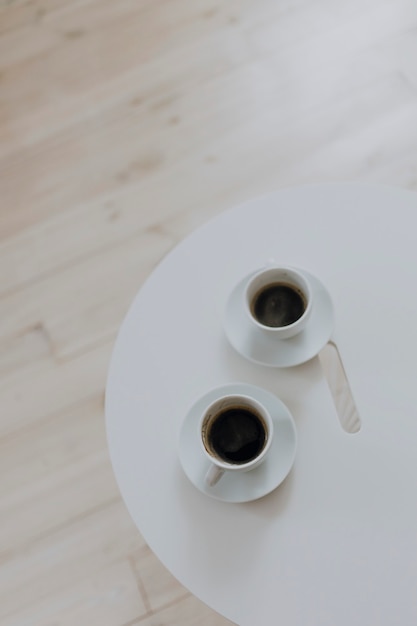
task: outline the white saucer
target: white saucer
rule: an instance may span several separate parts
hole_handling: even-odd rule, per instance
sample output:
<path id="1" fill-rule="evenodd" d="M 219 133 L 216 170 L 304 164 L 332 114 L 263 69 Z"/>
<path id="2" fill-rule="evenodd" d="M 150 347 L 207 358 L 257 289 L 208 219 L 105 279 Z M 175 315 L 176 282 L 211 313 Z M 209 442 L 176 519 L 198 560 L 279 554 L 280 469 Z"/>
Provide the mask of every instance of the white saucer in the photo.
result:
<path id="1" fill-rule="evenodd" d="M 297 443 L 297 437 L 295 423 L 287 407 L 272 393 L 256 386 L 241 383 L 223 385 L 210 391 L 202 397 L 191 407 L 184 420 L 180 431 L 179 442 L 179 455 L 181 464 L 185 473 L 193 484 L 202 492 L 211 497 L 227 502 L 237 503 L 246 502 L 257 499 L 271 492 L 282 483 L 290 471 L 294 462 Z M 227 472 L 214 487 L 207 486 L 204 480 L 209 464 L 200 446 L 199 419 L 206 406 L 222 395 L 238 393 L 252 396 L 264 405 L 269 410 L 274 423 L 274 434 L 271 447 L 263 463 L 255 469 L 243 473 Z"/>
<path id="2" fill-rule="evenodd" d="M 324 286 L 317 278 L 306 271 L 302 270 L 311 283 L 313 294 L 314 303 L 310 318 L 305 329 L 295 336 L 285 340 L 272 338 L 255 327 L 251 322 L 244 307 L 244 290 L 250 275 L 241 280 L 235 287 L 229 297 L 226 305 L 224 317 L 224 330 L 229 341 L 236 351 L 246 358 L 258 364 L 274 367 L 289 367 L 298 365 L 307 361 L 316 356 L 329 340 L 333 330 L 334 322 L 334 314 L 332 301 L 328 292 Z"/>

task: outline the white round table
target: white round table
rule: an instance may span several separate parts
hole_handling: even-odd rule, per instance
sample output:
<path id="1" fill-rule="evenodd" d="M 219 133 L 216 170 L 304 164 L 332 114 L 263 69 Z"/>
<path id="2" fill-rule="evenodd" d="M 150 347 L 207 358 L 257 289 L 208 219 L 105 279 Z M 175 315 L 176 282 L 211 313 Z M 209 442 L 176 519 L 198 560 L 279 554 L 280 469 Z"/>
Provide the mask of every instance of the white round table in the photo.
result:
<path id="1" fill-rule="evenodd" d="M 189 236 L 160 263 L 137 295 L 118 335 L 109 371 L 106 394 L 107 433 L 113 468 L 123 497 L 135 523 L 153 551 L 178 580 L 205 603 L 240 626 L 283 624 L 287 626 L 388 626 L 417 624 L 417 195 L 401 189 L 352 184 L 334 184 L 286 189 L 227 211 Z M 251 383 L 274 393 L 288 406 L 294 418 L 299 437 L 294 467 L 284 482 L 268 496 L 238 505 L 216 500 L 200 492 L 183 473 L 178 454 L 178 438 L 183 419 L 192 404 L 212 387 L 233 382 Z M 242 357 L 229 344 L 223 332 L 223 313 L 227 298 L 237 281 L 271 259 L 308 270 L 325 284 L 334 302 L 336 338 L 362 422 L 362 429 L 354 436 L 342 430 L 318 358 L 292 368 L 274 368 L 255 364 Z"/>

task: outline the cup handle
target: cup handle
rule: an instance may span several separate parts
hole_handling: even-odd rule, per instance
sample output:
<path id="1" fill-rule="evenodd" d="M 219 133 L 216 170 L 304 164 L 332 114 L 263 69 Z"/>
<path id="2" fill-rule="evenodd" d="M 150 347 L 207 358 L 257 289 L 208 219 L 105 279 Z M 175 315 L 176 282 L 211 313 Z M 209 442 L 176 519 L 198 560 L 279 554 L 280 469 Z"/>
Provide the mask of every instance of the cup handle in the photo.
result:
<path id="1" fill-rule="evenodd" d="M 205 479 L 206 484 L 211 487 L 217 484 L 217 483 L 220 479 L 224 473 L 225 470 L 222 469 L 213 464 L 212 463 L 206 474 Z"/>

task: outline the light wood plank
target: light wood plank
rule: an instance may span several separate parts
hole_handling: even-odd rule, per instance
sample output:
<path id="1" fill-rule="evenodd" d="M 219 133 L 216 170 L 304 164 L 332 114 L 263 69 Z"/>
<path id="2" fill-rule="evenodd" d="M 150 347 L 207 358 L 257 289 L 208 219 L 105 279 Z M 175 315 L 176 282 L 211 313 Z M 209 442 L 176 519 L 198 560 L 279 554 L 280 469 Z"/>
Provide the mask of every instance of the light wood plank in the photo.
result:
<path id="1" fill-rule="evenodd" d="M 141 548 L 144 544 L 143 540 L 127 514 L 124 506 L 118 498 L 115 502 L 99 509 L 62 528 L 18 549 L 12 545 L 7 552 L 0 555 L 0 619 L 11 618 L 13 614 L 45 601 L 55 595 L 59 595 L 82 579 L 92 578 L 111 565 L 127 558 L 129 554 Z"/>
<path id="2" fill-rule="evenodd" d="M 35 362 L 30 366 L 13 373 L 0 381 L 1 414 L 0 427 L 0 438 L 16 433 L 22 429 L 48 416 L 52 417 L 63 410 L 89 398 L 97 394 L 103 394 L 107 372 L 113 347 L 113 340 L 59 365 L 53 360 Z"/>
<path id="3" fill-rule="evenodd" d="M 54 625 L 65 626 L 86 626 L 97 623 L 101 626 L 121 626 L 146 614 L 146 609 L 137 588 L 136 581 L 127 561 L 121 561 L 98 570 L 90 576 L 84 577 L 56 592 L 50 594 L 44 598 L 3 618 L 1 626 L 50 626 Z"/>
<path id="4" fill-rule="evenodd" d="M 48 361 L 52 356 L 52 348 L 50 338 L 41 324 L 37 323 L 15 336 L 9 338 L 0 343 L 0 379 L 30 364 L 39 360 Z"/>
<path id="5" fill-rule="evenodd" d="M 258 50 L 268 54 L 278 49 L 291 50 L 296 47 L 303 50 L 306 41 L 308 46 L 318 50 L 325 44 L 329 57 L 337 58 L 341 49 L 347 48 L 356 54 L 366 47 L 382 42 L 406 31 L 405 23 L 416 25 L 417 13 L 414 3 L 409 0 L 383 0 L 379 2 L 368 0 L 362 2 L 340 3 L 336 6 L 326 0 L 321 0 L 313 4 L 301 4 L 290 2 L 283 8 L 281 4 L 275 6 L 275 13 L 268 15 L 266 20 L 262 19 L 251 27 L 248 35 L 253 46 Z"/>
<path id="6" fill-rule="evenodd" d="M 70 3 L 66 0 L 39 0 L 35 2 L 27 2 L 27 0 L 16 0 L 13 4 L 8 0 L 1 0 L 0 5 L 0 34 L 4 35 L 15 29 L 19 29 L 33 23 L 40 22 L 50 11 L 58 10 L 66 5 L 83 4 L 86 0 L 80 3 L 75 1 Z"/>
<path id="7" fill-rule="evenodd" d="M 3 312 L 1 330 L 5 337 L 17 335 L 21 329 L 41 323 L 50 338 L 56 358 L 63 358 L 103 341 L 114 335 L 132 299 L 143 281 L 163 255 L 172 247 L 173 242 L 171 238 L 159 232 L 148 232 L 126 240 L 123 244 L 90 257 L 81 263 L 72 265 L 58 273 L 11 294 L 0 300 Z"/>
<path id="8" fill-rule="evenodd" d="M 351 70 L 351 74 L 347 75 L 345 66 L 351 64 L 351 50 L 347 47 L 342 58 L 327 55 L 327 47 L 323 43 L 320 47 L 315 41 L 312 51 L 307 47 L 308 41 L 304 44 L 304 49 L 298 54 L 293 55 L 287 59 L 287 70 L 293 84 L 292 90 L 288 92 L 288 87 L 291 83 L 287 84 L 285 92 L 281 89 L 275 92 L 269 88 L 264 89 L 268 84 L 268 79 L 272 85 L 274 81 L 272 70 L 278 76 L 282 75 L 275 70 L 280 69 L 282 65 L 282 57 L 276 57 L 276 62 L 274 68 L 273 57 L 269 58 L 266 64 L 270 67 L 270 71 L 265 68 L 261 71 L 258 80 L 253 70 L 250 73 L 251 65 L 247 66 L 246 89 L 237 88 L 230 79 L 234 77 L 229 75 L 227 80 L 222 81 L 224 86 L 230 82 L 230 90 L 227 90 L 221 83 L 212 88 L 212 92 L 203 93 L 204 97 L 202 103 L 190 101 L 188 109 L 195 111 L 204 110 L 203 102 L 208 101 L 216 101 L 214 93 L 222 92 L 222 102 L 228 102 L 231 110 L 237 112 L 241 115 L 246 112 L 242 118 L 238 118 L 237 123 L 241 124 L 245 122 L 247 116 L 257 116 L 266 102 L 273 104 L 276 112 L 282 114 L 282 108 L 287 109 L 287 115 L 290 111 L 293 116 L 300 111 L 294 105 L 294 97 L 296 97 L 296 102 L 303 103 L 304 108 L 311 105 L 312 95 L 315 96 L 316 104 L 322 106 L 323 102 L 323 98 L 329 90 L 334 92 L 337 87 L 337 78 L 340 85 L 344 84 L 345 92 L 345 98 L 351 87 L 349 80 L 354 73 L 354 66 Z M 88 141 L 84 138 L 84 144 L 75 145 L 70 150 L 71 142 L 71 136 L 64 136 L 56 143 L 48 141 L 44 147 L 47 154 L 50 154 L 51 166 L 47 169 L 54 170 L 52 163 L 64 158 L 63 166 L 69 158 L 68 167 L 73 164 L 72 171 L 74 173 L 74 166 L 80 170 L 85 169 L 85 158 L 79 158 L 85 155 L 90 161 L 94 144 L 105 143 L 111 140 L 106 138 L 110 130 L 106 130 L 104 137 L 101 130 L 95 139 L 91 134 L 93 127 L 90 122 L 86 122 L 84 130 L 82 127 L 78 129 L 78 137 L 89 137 Z M 112 150 L 113 161 L 108 155 L 109 163 L 106 167 L 102 159 L 99 166 L 95 170 L 110 181 L 114 175 L 116 182 L 119 176 L 119 185 L 122 177 L 125 183 L 133 184 L 142 170 L 142 166 L 146 168 L 151 168 L 151 173 L 154 175 L 161 167 L 166 168 L 163 164 L 159 162 L 163 152 L 152 151 L 145 157 L 132 154 L 130 163 L 121 171 L 117 171 L 112 163 L 120 162 L 119 152 Z M 14 191 L 11 197 L 18 211 L 13 213 L 14 217 L 13 220 L 19 219 L 19 213 L 27 204 L 26 194 L 29 193 L 36 198 L 39 194 L 34 192 L 37 188 L 37 182 L 39 179 L 39 173 L 35 168 L 33 171 L 33 187 L 28 180 L 28 189 L 21 197 L 21 201 L 16 197 L 14 197 L 17 189 L 15 182 L 11 181 L 9 183 Z M 150 126 L 154 142 L 159 133 L 157 129 L 161 122 L 157 115 L 154 120 L 155 126 L 152 122 L 152 116 L 147 115 L 142 112 L 137 119 L 138 129 L 142 129 L 144 121 L 146 126 Z M 193 128 L 191 124 L 190 132 L 195 133 L 196 127 L 206 129 L 206 135 L 201 138 L 204 139 L 217 133 L 222 133 L 224 129 L 214 126 L 210 127 L 211 117 L 207 120 L 203 119 L 199 122 L 198 118 Z M 58 198 L 55 194 L 56 190 L 52 195 L 46 190 L 41 190 L 42 206 L 42 211 L 46 211 L 45 201 L 50 195 L 51 211 L 55 208 L 57 203 L 65 206 L 67 203 L 62 196 L 62 187 Z M 127 112 L 122 109 L 118 112 L 117 108 L 113 113 L 119 121 L 124 119 L 123 123 L 127 130 L 117 129 L 117 134 L 121 139 L 123 131 L 131 134 L 131 123 L 135 120 Z M 168 129 L 169 140 L 167 143 L 173 149 L 178 159 L 178 152 L 182 150 L 186 136 L 182 131 L 181 136 L 181 140 L 177 146 L 179 136 Z M 317 77 L 317 70 L 319 66 L 322 73 L 318 77 L 321 85 L 325 86 L 326 92 L 322 93 L 320 89 L 314 88 L 314 80 L 302 79 L 305 75 L 305 58 L 311 66 L 311 77 Z M 171 101 L 168 120 L 182 119 L 177 110 L 177 107 L 173 106 Z M 251 93 L 257 93 L 258 104 L 257 108 L 248 108 L 248 103 L 252 100 L 246 96 Z M 218 119 L 222 119 L 224 123 L 227 119 L 229 124 L 236 124 L 235 117 L 232 113 L 228 115 L 227 110 L 222 112 L 227 114 L 222 117 L 219 114 Z M 83 186 L 91 184 L 85 178 L 76 185 L 81 195 L 86 195 L 87 189 Z M 370 62 L 367 73 L 362 77 L 362 82 L 366 80 L 371 80 L 372 76 L 371 72 L 375 71 L 374 63 Z M 70 204 L 79 201 L 80 196 L 76 197 L 72 195 L 73 190 L 68 188 L 69 195 L 68 200 Z M 98 121 L 93 128 L 101 128 L 109 125 L 105 115 L 102 122 Z M 283 92 L 291 94 L 291 100 L 287 103 L 282 97 Z M 58 182 L 51 181 L 51 190 L 60 188 Z M 32 124 L 33 127 L 44 129 L 44 123 Z M 36 162 L 34 155 L 28 154 L 31 164 Z M 363 74 L 363 58 L 359 66 L 359 72 Z M 168 175 L 168 181 L 165 181 L 161 184 L 167 184 L 171 187 L 173 187 Z M 163 159 L 171 160 L 171 154 L 164 154 Z M 121 142 L 125 154 L 127 140 Z M 67 156 L 60 154 L 64 146 L 67 152 Z M 320 120 L 314 122 L 315 126 L 320 129 Z M 369 49 L 363 53 L 366 61 L 366 55 L 370 54 Z M 82 110 L 86 111 L 85 102 L 82 102 Z M 300 132 L 297 122 L 297 128 L 294 128 L 294 132 Z M 198 154 L 196 163 L 200 164 L 200 158 Z M 231 93 L 236 93 L 235 99 L 230 96 Z M 106 191 L 110 192 L 113 187 L 109 186 Z M 153 77 L 154 76 L 161 72 L 152 72 Z M 19 97 L 20 100 L 26 101 L 28 99 Z M 377 67 L 377 71 L 381 72 L 381 67 Z M 161 181 L 157 180 L 155 184 L 159 185 Z M 182 68 L 183 64 L 180 63 L 177 65 Z M 281 143 L 285 143 L 285 139 L 281 139 Z M 297 81 L 297 71 L 300 77 Z M 195 58 L 195 55 L 191 54 L 191 58 Z M 259 62 L 257 67 L 262 68 Z M 115 89 L 118 94 L 120 89 Z M 347 40 L 352 41 L 351 36 Z M 297 70 L 297 62 L 300 64 Z M 303 88 L 300 92 L 300 84 Z M 101 101 L 107 101 L 105 97 Z M 51 118 L 51 116 L 48 111 L 48 117 Z M 184 118 L 188 120 L 186 113 Z M 207 141 L 203 144 L 207 147 Z M 32 214 L 33 212 L 33 201 L 32 203 Z M 276 66 L 279 60 L 280 65 Z M 249 91 L 250 84 L 252 91 Z M 258 99 L 261 93 L 261 100 Z M 215 46 L 215 51 L 219 47 Z M 397 65 L 401 68 L 401 63 Z M 175 101 L 177 96 L 173 96 Z M 180 129 L 184 131 L 184 126 Z M 20 167 L 25 167 L 23 163 Z M 93 187 L 96 193 L 97 189 Z M 310 60 L 314 58 L 314 62 Z M 213 119 L 217 119 L 215 115 Z M 116 132 L 114 128 L 112 132 Z M 195 154 L 193 158 L 195 161 Z"/>
<path id="9" fill-rule="evenodd" d="M 197 626 L 233 626 L 233 623 L 221 616 L 192 596 L 187 596 L 177 602 L 171 606 L 159 611 L 156 616 L 150 616 L 143 619 L 140 618 L 128 626 Z"/>
<path id="10" fill-rule="evenodd" d="M 131 559 L 134 570 L 140 581 L 140 585 L 143 589 L 149 604 L 149 609 L 153 612 L 157 612 L 162 608 L 190 595 L 187 589 L 182 586 L 167 570 L 147 546 L 133 554 Z"/>
<path id="11" fill-rule="evenodd" d="M 17 31 L 10 31 L 3 34 L 0 39 L 0 71 L 21 63 L 25 62 L 34 57 L 42 57 L 48 52 L 57 46 L 60 40 L 59 33 L 45 27 L 44 23 L 35 20 L 35 23 L 23 27 Z"/>
<path id="12" fill-rule="evenodd" d="M 108 454 L 103 415 L 103 399 L 101 395 L 23 429 L 22 433 L 0 440 L 0 515 L 2 531 L 0 537 L 0 553 L 8 550 L 10 545 L 24 545 L 33 540 L 60 527 L 117 498 L 119 493 L 114 478 Z"/>
<path id="13" fill-rule="evenodd" d="M 306 183 L 323 180 L 330 164 L 334 163 L 332 178 L 335 182 L 345 179 L 349 181 L 355 180 L 396 185 L 416 189 L 415 147 L 417 139 L 416 122 L 416 105 L 412 100 L 375 117 L 370 125 L 365 125 L 352 134 L 337 138 L 332 142 L 325 143 L 311 156 L 285 172 L 288 180 L 296 185 L 296 177 Z M 409 128 L 405 134 L 404 128 Z"/>
<path id="14" fill-rule="evenodd" d="M 209 78 L 226 71 L 248 58 L 247 46 L 241 35 L 227 27 L 217 34 L 209 31 L 202 17 L 203 31 L 198 33 L 186 27 L 188 22 L 172 7 L 173 13 L 169 28 L 178 45 L 167 49 L 166 42 L 167 17 L 159 16 L 158 35 L 150 39 L 146 35 L 152 26 L 148 21 L 158 19 L 158 13 L 148 10 L 149 18 L 144 18 L 142 11 L 132 12 L 132 3 L 128 2 L 129 13 L 121 12 L 122 22 L 115 31 L 114 4 L 100 2 L 100 11 L 93 11 L 91 19 L 108 20 L 100 28 L 86 24 L 87 16 L 76 13 L 76 21 L 71 24 L 71 18 L 58 18 L 56 23 L 50 22 L 49 28 L 55 33 L 66 29 L 70 35 L 62 34 L 60 43 L 47 54 L 31 57 L 24 63 L 4 68 L 2 74 L 4 89 L 3 116 L 0 121 L 1 152 L 10 154 L 10 149 L 27 146 L 67 127 L 83 121 L 87 127 L 79 132 L 85 133 L 98 125 L 100 112 L 105 111 L 120 103 L 124 104 L 123 114 L 131 118 L 139 108 L 155 100 L 166 101 L 177 95 L 197 86 Z M 110 49 L 112 37 L 116 38 L 110 63 L 103 63 L 103 51 Z M 41 85 L 52 81 L 56 88 L 51 90 L 43 90 Z M 4 51 L 20 47 L 8 41 Z M 143 58 L 143 46 L 138 42 L 146 42 L 146 64 Z M 17 42 L 22 40 L 21 33 L 12 33 Z M 120 32 L 124 33 L 123 46 L 119 42 Z M 149 47 L 156 47 L 154 55 Z M 120 12 L 121 2 L 115 11 Z M 111 13 L 106 17 L 105 8 Z M 39 29 L 34 25 L 34 33 Z"/>

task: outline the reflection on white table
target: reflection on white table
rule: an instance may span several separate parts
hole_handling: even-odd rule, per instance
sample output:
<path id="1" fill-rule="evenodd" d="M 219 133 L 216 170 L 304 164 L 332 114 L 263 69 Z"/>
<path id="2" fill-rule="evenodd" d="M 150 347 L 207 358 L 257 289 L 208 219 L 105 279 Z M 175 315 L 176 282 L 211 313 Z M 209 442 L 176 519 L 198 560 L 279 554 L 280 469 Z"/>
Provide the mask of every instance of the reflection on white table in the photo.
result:
<path id="1" fill-rule="evenodd" d="M 200 599 L 240 626 L 281 623 L 287 626 L 361 626 L 417 623 L 417 405 L 416 401 L 417 301 L 417 195 L 388 187 L 341 184 L 286 189 L 224 213 L 188 237 L 162 261 L 139 292 L 120 330 L 110 366 L 106 395 L 106 413 L 109 448 L 117 481 L 128 509 L 147 542 L 170 571 Z M 180 464 L 179 438 L 184 418 L 199 398 L 218 385 L 239 383 L 255 385 L 279 398 L 293 415 L 298 437 L 296 457 L 291 471 L 279 487 L 256 501 L 235 503 L 207 496 L 187 476 Z M 343 429 L 322 367 L 331 372 L 333 353 L 314 358 L 293 367 L 273 367 L 248 360 L 229 344 L 223 326 L 226 303 L 239 281 L 270 259 L 310 271 L 325 287 L 333 301 L 335 326 L 332 338 L 340 353 L 361 424 Z M 329 379 L 333 393 L 338 383 Z"/>

